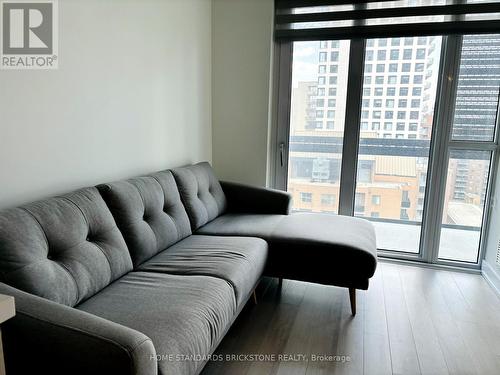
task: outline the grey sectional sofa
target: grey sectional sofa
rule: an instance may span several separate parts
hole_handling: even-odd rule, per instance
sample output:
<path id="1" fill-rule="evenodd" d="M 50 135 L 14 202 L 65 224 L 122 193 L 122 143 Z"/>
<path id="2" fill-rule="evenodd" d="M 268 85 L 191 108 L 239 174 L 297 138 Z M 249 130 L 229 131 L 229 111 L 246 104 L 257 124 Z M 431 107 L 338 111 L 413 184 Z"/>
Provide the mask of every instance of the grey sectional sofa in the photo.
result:
<path id="1" fill-rule="evenodd" d="M 0 293 L 15 296 L 17 315 L 2 327 L 7 373 L 12 374 L 197 374 L 238 315 L 263 275 L 309 281 L 350 288 L 354 308 L 354 289 L 366 289 L 376 267 L 375 236 L 371 224 L 361 219 L 315 214 L 290 214 L 290 196 L 283 192 L 231 183 L 219 183 L 207 162 L 81 190 L 72 193 L 0 212 Z"/>

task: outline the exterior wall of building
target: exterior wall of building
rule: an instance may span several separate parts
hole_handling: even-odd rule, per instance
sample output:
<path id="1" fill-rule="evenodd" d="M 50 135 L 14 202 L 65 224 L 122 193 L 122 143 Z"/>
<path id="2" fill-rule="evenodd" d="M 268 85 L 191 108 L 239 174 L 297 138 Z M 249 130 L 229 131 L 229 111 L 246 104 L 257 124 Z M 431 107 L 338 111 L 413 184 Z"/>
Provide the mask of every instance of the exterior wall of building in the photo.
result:
<path id="1" fill-rule="evenodd" d="M 432 63 L 439 59 L 440 38 L 432 37 L 420 37 L 418 38 L 401 38 L 368 40 L 365 61 L 363 105 L 361 131 L 376 131 L 378 137 L 405 138 L 421 138 L 428 133 L 419 134 L 419 126 L 427 115 L 432 115 L 436 77 L 440 65 Z M 318 89 L 316 102 L 312 103 L 316 111 L 315 129 L 327 129 L 342 131 L 345 117 L 345 91 L 347 86 L 349 47 L 349 41 L 322 41 L 320 45 L 318 61 Z"/>

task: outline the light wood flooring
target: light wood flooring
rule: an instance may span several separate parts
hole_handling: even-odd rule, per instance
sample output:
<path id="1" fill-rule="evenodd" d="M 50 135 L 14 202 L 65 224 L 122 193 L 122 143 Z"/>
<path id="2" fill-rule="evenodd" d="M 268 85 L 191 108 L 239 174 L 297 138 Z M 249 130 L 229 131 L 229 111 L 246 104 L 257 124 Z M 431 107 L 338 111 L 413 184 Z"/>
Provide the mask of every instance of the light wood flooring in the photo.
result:
<path id="1" fill-rule="evenodd" d="M 357 291 L 357 315 L 352 318 L 347 289 L 286 280 L 280 290 L 276 279 L 266 279 L 258 291 L 259 304 L 255 305 L 250 301 L 217 350 L 217 355 L 268 354 L 268 359 L 261 361 L 246 357 L 239 361 L 213 361 L 207 364 L 202 375 L 260 375 L 365 374 L 369 375 L 386 374 L 431 374 L 500 375 L 500 299 L 480 275 L 439 270 L 380 262 L 368 291 Z M 340 356 L 312 360 L 313 355 Z"/>

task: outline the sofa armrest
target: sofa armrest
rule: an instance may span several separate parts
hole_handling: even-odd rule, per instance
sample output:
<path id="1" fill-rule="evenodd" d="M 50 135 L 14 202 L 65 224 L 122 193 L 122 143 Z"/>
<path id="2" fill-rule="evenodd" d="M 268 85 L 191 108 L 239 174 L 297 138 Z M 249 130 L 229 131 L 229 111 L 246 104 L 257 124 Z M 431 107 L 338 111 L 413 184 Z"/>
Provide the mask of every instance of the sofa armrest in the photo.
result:
<path id="1" fill-rule="evenodd" d="M 221 181 L 221 185 L 227 199 L 229 212 L 264 214 L 276 214 L 289 215 L 291 208 L 292 198 L 290 194 L 284 191 L 247 185 L 233 182 Z"/>
<path id="2" fill-rule="evenodd" d="M 16 316 L 2 325 L 2 335 L 7 373 L 18 374 L 36 373 L 59 374 L 133 374 L 142 375 L 157 374 L 156 352 L 151 340 L 142 333 L 91 314 L 26 293 L 0 282 L 0 293 L 15 297 Z"/>

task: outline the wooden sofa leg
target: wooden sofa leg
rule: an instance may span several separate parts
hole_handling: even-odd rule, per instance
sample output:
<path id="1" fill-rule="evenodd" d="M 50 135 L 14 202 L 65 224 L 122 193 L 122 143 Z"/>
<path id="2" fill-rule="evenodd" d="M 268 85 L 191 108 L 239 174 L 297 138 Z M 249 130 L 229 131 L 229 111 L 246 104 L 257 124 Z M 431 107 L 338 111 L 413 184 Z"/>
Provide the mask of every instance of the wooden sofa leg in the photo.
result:
<path id="1" fill-rule="evenodd" d="M 255 305 L 259 304 L 258 303 L 256 292 L 254 289 L 253 294 L 253 300 Z"/>
<path id="2" fill-rule="evenodd" d="M 357 315 L 356 314 L 356 289 L 354 288 L 349 288 L 349 292 L 351 311 L 353 316 Z"/>

